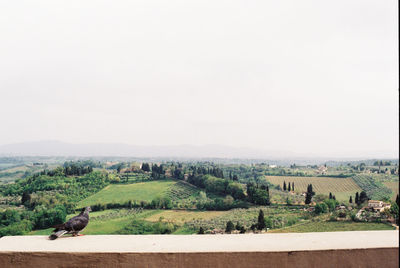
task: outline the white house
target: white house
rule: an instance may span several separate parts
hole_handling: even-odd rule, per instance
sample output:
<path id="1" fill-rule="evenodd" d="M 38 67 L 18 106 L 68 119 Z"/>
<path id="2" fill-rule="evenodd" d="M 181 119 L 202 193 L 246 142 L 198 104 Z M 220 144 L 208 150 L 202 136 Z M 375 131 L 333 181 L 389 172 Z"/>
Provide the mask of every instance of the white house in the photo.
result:
<path id="1" fill-rule="evenodd" d="M 388 203 L 382 202 L 384 201 L 374 200 L 369 200 L 368 203 L 368 207 L 381 212 L 385 209 L 387 208 L 389 209 L 391 205 Z"/>

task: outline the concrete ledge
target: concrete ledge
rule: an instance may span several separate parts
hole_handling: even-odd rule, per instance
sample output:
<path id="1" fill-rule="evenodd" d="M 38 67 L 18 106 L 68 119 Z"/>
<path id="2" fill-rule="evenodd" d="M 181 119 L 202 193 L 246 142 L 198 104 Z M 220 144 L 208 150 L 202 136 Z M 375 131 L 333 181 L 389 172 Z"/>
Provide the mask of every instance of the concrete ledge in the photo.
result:
<path id="1" fill-rule="evenodd" d="M 282 234 L 242 235 L 154 235 L 98 236 L 66 237 L 51 241 L 43 236 L 28 236 L 4 237 L 0 239 L 0 267 L 57 267 L 216 267 L 399 267 L 399 242 L 398 231 L 365 231 L 359 232 L 301 233 Z"/>

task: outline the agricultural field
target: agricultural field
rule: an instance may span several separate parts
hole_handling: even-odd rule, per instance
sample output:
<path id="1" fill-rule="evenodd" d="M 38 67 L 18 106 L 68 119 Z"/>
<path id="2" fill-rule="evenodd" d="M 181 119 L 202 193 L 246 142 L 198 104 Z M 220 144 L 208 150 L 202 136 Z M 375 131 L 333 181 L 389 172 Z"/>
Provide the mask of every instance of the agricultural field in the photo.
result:
<path id="1" fill-rule="evenodd" d="M 394 200 L 396 199 L 396 197 L 399 193 L 399 181 L 394 181 L 390 182 L 383 182 L 384 185 L 388 188 L 392 190 L 392 194 L 391 199 Z"/>
<path id="2" fill-rule="evenodd" d="M 119 174 L 120 180 L 123 183 L 132 183 L 145 182 L 150 180 L 150 174 L 140 173 L 121 173 L 123 174 Z"/>
<path id="3" fill-rule="evenodd" d="M 198 211 L 178 210 L 165 210 L 157 214 L 152 215 L 149 217 L 145 218 L 145 220 L 153 222 L 159 221 L 161 219 L 162 221 L 178 223 L 178 224 L 182 224 L 189 221 L 202 220 L 210 220 L 214 218 L 219 217 L 230 212 L 224 211 Z"/>
<path id="4" fill-rule="evenodd" d="M 367 193 L 367 195 L 370 199 L 379 200 L 390 199 L 392 196 L 392 190 L 384 185 L 384 184 L 376 175 L 366 174 L 358 174 L 360 175 L 355 175 L 353 178 L 356 183 Z"/>
<path id="5" fill-rule="evenodd" d="M 191 208 L 195 205 L 196 199 L 200 191 L 194 186 L 184 182 L 175 180 L 161 180 L 157 181 L 151 181 L 128 184 L 115 184 L 109 185 L 97 193 L 79 202 L 77 207 L 81 207 L 98 204 L 117 203 L 124 203 L 130 201 L 143 201 L 150 202 L 157 197 L 167 197 L 171 199 L 173 205 L 179 207 L 187 207 Z"/>
<path id="6" fill-rule="evenodd" d="M 57 166 L 55 165 L 37 165 L 27 164 L 23 164 L 21 165 L 5 166 L 1 169 L 0 170 L 0 184 L 10 183 L 15 181 L 15 180 L 23 178 L 37 172 L 41 171 L 45 168 L 54 168 Z"/>
<path id="7" fill-rule="evenodd" d="M 307 222 L 297 224 L 289 227 L 274 230 L 270 230 L 269 232 L 276 233 L 286 233 L 293 232 L 297 233 L 308 232 L 324 232 L 347 231 L 357 231 L 380 230 L 392 230 L 396 228 L 384 223 L 357 222 L 331 221 L 305 221 Z"/>
<path id="8" fill-rule="evenodd" d="M 350 196 L 355 194 L 356 192 L 360 192 L 363 190 L 350 178 L 343 178 L 321 177 L 299 177 L 277 176 L 266 176 L 266 180 L 275 185 L 279 185 L 282 189 L 284 180 L 286 184 L 294 182 L 295 188 L 295 192 L 299 193 L 306 192 L 308 183 L 313 185 L 313 190 L 318 194 L 329 194 L 329 192 L 335 195 L 337 200 L 344 201 L 348 201 Z"/>
<path id="9" fill-rule="evenodd" d="M 213 230 L 215 229 L 224 230 L 228 221 L 232 221 L 235 225 L 238 222 L 246 228 L 249 229 L 251 225 L 256 224 L 258 215 L 260 209 L 264 212 L 265 218 L 270 220 L 271 227 L 276 228 L 294 224 L 299 221 L 303 220 L 305 215 L 302 208 L 292 207 L 288 207 L 280 206 L 278 207 L 255 207 L 247 209 L 233 209 L 217 217 L 209 219 L 198 219 L 187 221 L 185 224 L 186 227 L 190 229 L 197 230 L 202 227 L 206 230 Z"/>
<path id="10" fill-rule="evenodd" d="M 22 165 L 18 166 L 13 166 L 9 168 L 2 169 L 0 172 L 0 183 L 7 183 L 12 182 L 23 177 L 26 173 L 32 172 L 39 169 L 36 167 L 28 165 Z"/>
<path id="11" fill-rule="evenodd" d="M 270 199 L 271 203 L 278 204 L 286 204 L 288 199 L 291 204 L 303 204 L 305 199 L 299 192 L 285 192 L 280 190 L 272 189 L 271 189 L 269 190 L 270 194 Z"/>
<path id="12" fill-rule="evenodd" d="M 78 207 L 81 207 L 98 204 L 117 203 L 122 203 L 130 201 L 128 200 L 137 201 L 142 201 L 151 202 L 154 198 L 159 197 L 165 196 L 171 186 L 178 182 L 171 180 L 164 180 L 162 181 L 153 181 L 130 184 L 117 184 L 109 185 L 97 193 L 83 200 L 78 203 Z"/>

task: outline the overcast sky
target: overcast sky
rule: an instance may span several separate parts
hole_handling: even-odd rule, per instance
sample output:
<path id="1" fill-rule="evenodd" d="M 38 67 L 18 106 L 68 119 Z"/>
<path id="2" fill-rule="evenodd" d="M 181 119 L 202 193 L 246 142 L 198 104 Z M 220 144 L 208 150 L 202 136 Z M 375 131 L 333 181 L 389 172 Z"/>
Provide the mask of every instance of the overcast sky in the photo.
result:
<path id="1" fill-rule="evenodd" d="M 76 143 L 99 142 L 118 142 L 141 145 L 215 144 L 306 153 L 328 156 L 398 156 L 398 13 L 397 0 L 281 1 L 205 1 L 148 0 L 138 1 L 52 1 L 0 1 L 0 144 L 50 139 Z"/>

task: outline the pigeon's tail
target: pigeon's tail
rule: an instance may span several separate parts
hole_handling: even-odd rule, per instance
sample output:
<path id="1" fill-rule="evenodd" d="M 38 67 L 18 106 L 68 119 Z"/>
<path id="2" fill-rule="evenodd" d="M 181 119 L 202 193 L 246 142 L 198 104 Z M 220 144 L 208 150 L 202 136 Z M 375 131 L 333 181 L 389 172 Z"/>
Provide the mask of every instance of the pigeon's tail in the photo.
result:
<path id="1" fill-rule="evenodd" d="M 66 233 L 68 232 L 65 230 L 60 230 L 50 235 L 49 238 L 50 240 L 54 240 Z"/>

